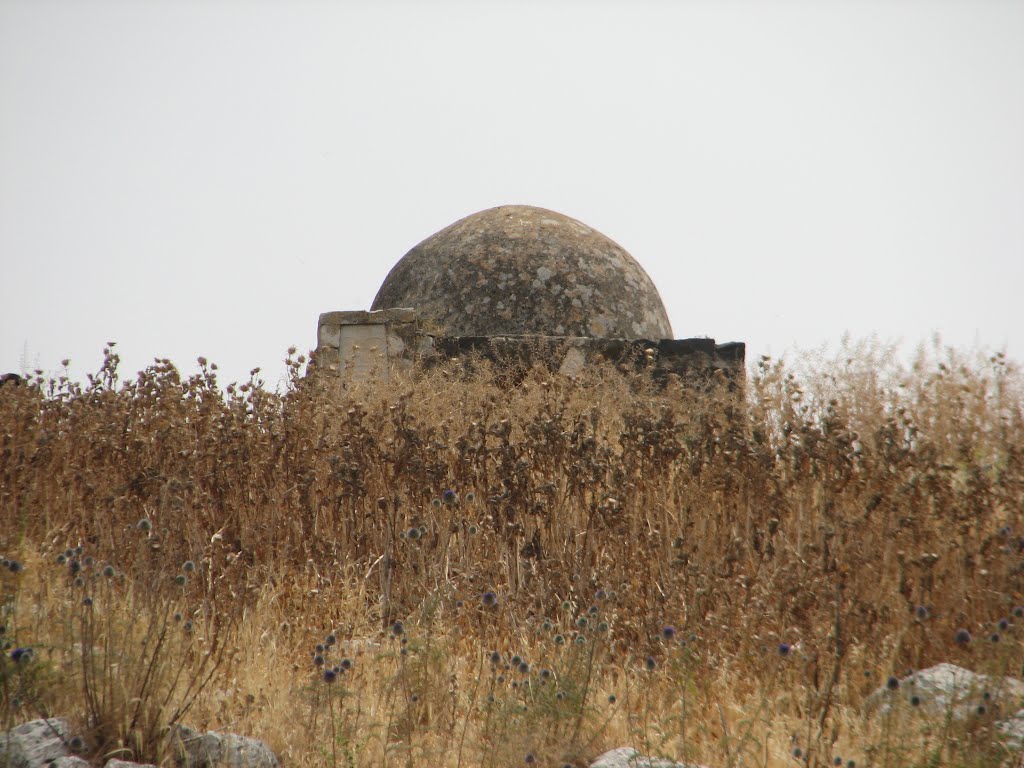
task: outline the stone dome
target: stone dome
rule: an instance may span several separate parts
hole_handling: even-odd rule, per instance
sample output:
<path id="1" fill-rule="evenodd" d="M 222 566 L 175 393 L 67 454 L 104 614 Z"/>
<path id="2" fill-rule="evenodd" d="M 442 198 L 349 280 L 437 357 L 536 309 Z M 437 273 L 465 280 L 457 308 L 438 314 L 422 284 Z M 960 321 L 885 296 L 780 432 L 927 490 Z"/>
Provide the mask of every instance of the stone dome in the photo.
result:
<path id="1" fill-rule="evenodd" d="M 536 335 L 634 339 L 672 339 L 672 330 L 658 291 L 645 271 L 625 250 L 604 235 L 569 217 L 537 207 L 509 205 L 478 212 L 452 224 L 414 247 L 392 268 L 374 299 L 371 309 L 414 307 L 430 328 L 449 336 L 499 336 Z"/>

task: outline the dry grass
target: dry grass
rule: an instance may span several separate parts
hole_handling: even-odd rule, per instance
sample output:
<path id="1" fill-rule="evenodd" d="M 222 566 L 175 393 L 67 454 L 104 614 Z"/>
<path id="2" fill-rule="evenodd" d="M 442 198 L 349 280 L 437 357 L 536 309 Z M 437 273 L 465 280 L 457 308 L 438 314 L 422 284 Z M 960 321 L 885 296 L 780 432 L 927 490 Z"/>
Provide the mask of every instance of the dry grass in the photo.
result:
<path id="1" fill-rule="evenodd" d="M 339 765 L 582 765 L 604 749 L 623 745 L 713 765 L 831 765 L 837 755 L 864 765 L 998 765 L 1006 757 L 992 728 L 997 706 L 966 724 L 928 728 L 910 711 L 867 720 L 861 704 L 888 676 L 946 660 L 989 673 L 1021 673 L 1023 623 L 1012 615 L 1024 589 L 1024 376 L 1003 357 L 926 356 L 906 371 L 883 349 L 864 344 L 795 372 L 764 359 L 739 398 L 724 392 L 656 391 L 641 377 L 594 369 L 576 382 L 530 370 L 514 388 L 486 364 L 467 377 L 458 365 L 343 393 L 301 376 L 297 358 L 285 393 L 270 393 L 258 379 L 222 390 L 210 363 L 185 380 L 166 360 L 121 383 L 113 347 L 102 370 L 82 386 L 62 379 L 0 390 L 0 552 L 24 566 L 2 577 L 7 643 L 35 650 L 29 664 L 2 663 L 0 712 L 7 723 L 51 711 L 74 713 L 88 734 L 86 751 L 168 759 L 162 729 L 174 720 L 261 736 L 289 763 Z M 953 639 L 961 627 L 975 638 L 965 647 Z"/>

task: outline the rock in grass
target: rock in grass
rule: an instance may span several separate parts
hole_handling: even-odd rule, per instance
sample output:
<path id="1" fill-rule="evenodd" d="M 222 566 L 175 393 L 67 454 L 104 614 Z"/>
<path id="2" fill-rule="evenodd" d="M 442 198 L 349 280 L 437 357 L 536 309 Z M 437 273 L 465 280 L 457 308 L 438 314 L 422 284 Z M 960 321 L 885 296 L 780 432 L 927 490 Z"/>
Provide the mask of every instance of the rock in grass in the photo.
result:
<path id="1" fill-rule="evenodd" d="M 223 734 L 215 732 L 201 733 L 185 726 L 178 725 L 172 744 L 176 764 L 182 768 L 279 768 L 279 762 L 273 752 L 261 741 L 228 733 Z"/>
<path id="2" fill-rule="evenodd" d="M 883 715 L 889 712 L 896 701 L 901 701 L 907 706 L 930 716 L 951 716 L 957 720 L 966 719 L 974 713 L 979 705 L 997 703 L 1006 711 L 1015 711 L 1024 701 L 1024 682 L 1010 677 L 991 677 L 948 663 L 942 663 L 935 666 L 915 672 L 898 680 L 898 684 L 879 688 L 868 697 L 865 706 L 868 713 Z"/>
<path id="3" fill-rule="evenodd" d="M 0 734 L 0 765 L 4 768 L 90 768 L 90 762 L 72 754 L 68 746 L 68 723 L 63 719 L 51 718 L 30 721 Z M 172 745 L 175 751 L 175 762 L 182 768 L 279 768 L 279 763 L 273 752 L 261 741 L 232 734 L 203 733 L 178 725 Z M 154 766 L 113 759 L 105 763 L 105 768 L 156 768 Z"/>
<path id="4" fill-rule="evenodd" d="M 12 768 L 40 768 L 70 755 L 66 741 L 68 725 L 65 720 L 58 718 L 31 720 L 0 735 L 0 764 Z"/>
<path id="5" fill-rule="evenodd" d="M 92 768 L 90 763 L 87 760 L 75 755 L 60 757 L 48 764 L 50 768 Z"/>
<path id="6" fill-rule="evenodd" d="M 1024 709 L 1021 709 L 1008 719 L 1001 721 L 998 725 L 999 730 L 1002 734 L 1006 746 L 1016 750 L 1024 748 Z"/>
<path id="7" fill-rule="evenodd" d="M 986 712 L 1016 712 L 1012 716 L 997 720 L 996 725 L 1006 747 L 1015 750 L 1024 749 L 1024 709 L 1019 709 L 1024 702 L 1024 682 L 1015 678 L 983 675 L 950 663 L 942 663 L 899 679 L 896 685 L 888 685 L 877 690 L 868 697 L 865 707 L 868 712 L 882 716 L 888 714 L 896 703 L 918 712 L 924 717 L 936 719 L 948 717 L 955 721 L 965 721 Z"/>
<path id="8" fill-rule="evenodd" d="M 141 764 L 118 759 L 110 759 L 105 763 L 104 768 L 158 768 L 152 764 Z"/>
<path id="9" fill-rule="evenodd" d="M 703 766 L 678 763 L 668 760 L 643 756 L 633 748 L 627 747 L 622 747 L 606 752 L 600 756 L 591 764 L 590 768 L 706 768 Z"/>

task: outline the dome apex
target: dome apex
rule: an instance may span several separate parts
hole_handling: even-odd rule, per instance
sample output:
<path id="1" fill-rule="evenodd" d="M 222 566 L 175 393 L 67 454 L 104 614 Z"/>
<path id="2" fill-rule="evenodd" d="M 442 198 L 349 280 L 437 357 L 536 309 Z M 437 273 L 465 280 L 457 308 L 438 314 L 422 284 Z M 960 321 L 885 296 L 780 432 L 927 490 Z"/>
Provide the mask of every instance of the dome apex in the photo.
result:
<path id="1" fill-rule="evenodd" d="M 597 231 L 568 216 L 538 207 L 510 205 L 484 210 L 457 221 L 414 247 L 390 271 L 372 304 L 371 310 L 411 307 L 439 333 L 451 336 L 506 336 L 533 335 L 636 339 L 671 339 L 672 330 L 658 292 L 643 268 L 621 247 Z"/>

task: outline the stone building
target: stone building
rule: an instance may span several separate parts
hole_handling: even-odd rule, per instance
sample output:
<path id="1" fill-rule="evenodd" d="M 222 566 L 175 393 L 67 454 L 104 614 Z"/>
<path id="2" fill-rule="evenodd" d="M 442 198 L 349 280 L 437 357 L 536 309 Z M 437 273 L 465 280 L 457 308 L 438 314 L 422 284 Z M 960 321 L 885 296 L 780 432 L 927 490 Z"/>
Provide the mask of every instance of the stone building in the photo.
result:
<path id="1" fill-rule="evenodd" d="M 474 355 L 531 365 L 538 362 L 571 376 L 592 363 L 607 359 L 620 365 L 648 368 L 656 378 L 723 376 L 736 383 L 744 376 L 744 343 L 717 344 L 710 338 L 674 339 L 665 308 L 651 278 L 624 249 L 597 231 L 562 214 L 535 207 L 511 205 L 488 209 L 457 221 L 414 247 L 391 269 L 368 311 L 339 311 L 320 314 L 315 362 L 319 370 L 337 374 L 342 382 L 388 377 L 392 371 L 419 362 L 429 365 L 454 357 Z"/>

